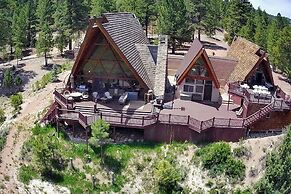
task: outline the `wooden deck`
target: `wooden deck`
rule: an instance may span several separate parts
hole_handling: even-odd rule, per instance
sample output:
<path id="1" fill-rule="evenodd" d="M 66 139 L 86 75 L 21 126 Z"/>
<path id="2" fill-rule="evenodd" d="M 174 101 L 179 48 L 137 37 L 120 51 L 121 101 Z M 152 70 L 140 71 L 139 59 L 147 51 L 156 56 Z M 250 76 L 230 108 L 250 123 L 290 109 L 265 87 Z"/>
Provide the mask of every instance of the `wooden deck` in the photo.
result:
<path id="1" fill-rule="evenodd" d="M 231 110 L 238 107 L 234 105 L 229 106 L 225 105 L 218 107 L 214 105 L 208 105 L 196 102 L 179 100 L 174 100 L 173 102 L 169 102 L 168 107 L 170 108 L 161 110 L 154 108 L 152 104 L 145 104 L 141 101 L 133 101 L 126 105 L 121 105 L 114 101 L 106 103 L 95 103 L 91 101 L 86 101 L 70 103 L 67 100 L 63 95 L 58 92 L 55 92 L 55 101 L 64 108 L 53 110 L 48 116 L 51 120 L 55 117 L 61 120 L 73 120 L 77 121 L 85 128 L 89 127 L 92 123 L 98 119 L 102 119 L 109 123 L 111 126 L 131 128 L 139 128 L 143 129 L 149 126 L 161 123 L 163 124 L 187 126 L 191 129 L 199 133 L 204 130 L 210 128 L 245 128 L 263 117 L 273 111 L 284 109 L 277 109 L 285 103 L 281 100 L 279 101 L 273 100 L 264 108 L 259 110 L 246 118 L 237 118 L 235 112 Z"/>

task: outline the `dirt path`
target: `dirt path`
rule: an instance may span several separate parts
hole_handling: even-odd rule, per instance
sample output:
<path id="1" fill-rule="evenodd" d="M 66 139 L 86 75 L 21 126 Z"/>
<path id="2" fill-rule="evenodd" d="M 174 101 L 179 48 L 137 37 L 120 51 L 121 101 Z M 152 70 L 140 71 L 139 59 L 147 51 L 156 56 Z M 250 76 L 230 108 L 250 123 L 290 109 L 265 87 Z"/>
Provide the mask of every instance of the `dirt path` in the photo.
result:
<path id="1" fill-rule="evenodd" d="M 32 127 L 40 112 L 45 108 L 49 106 L 52 101 L 53 93 L 54 88 L 63 86 L 62 82 L 57 83 L 53 83 L 49 84 L 46 88 L 39 91 L 33 94 L 29 93 L 31 91 L 25 91 L 24 96 L 24 103 L 22 106 L 22 110 L 18 117 L 12 120 L 10 129 L 5 148 L 2 151 L 0 155 L 1 160 L 0 165 L 0 183 L 2 183 L 0 189 L 0 193 L 19 193 L 19 186 L 21 186 L 17 179 L 17 170 L 21 164 L 19 158 L 21 155 L 21 149 L 24 143 L 30 135 L 30 131 L 28 129 Z M 59 80 L 63 80 L 68 73 L 67 71 L 59 76 Z"/>

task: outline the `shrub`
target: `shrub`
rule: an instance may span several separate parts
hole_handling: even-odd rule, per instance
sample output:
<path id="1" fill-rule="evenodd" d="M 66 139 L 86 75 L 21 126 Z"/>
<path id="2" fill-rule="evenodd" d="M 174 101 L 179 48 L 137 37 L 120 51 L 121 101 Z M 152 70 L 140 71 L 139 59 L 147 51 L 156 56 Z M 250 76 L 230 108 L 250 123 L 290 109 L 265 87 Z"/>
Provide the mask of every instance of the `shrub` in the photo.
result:
<path id="1" fill-rule="evenodd" d="M 233 149 L 233 152 L 234 156 L 239 157 L 239 158 L 244 156 L 248 156 L 247 157 L 251 154 L 250 153 L 246 147 L 244 146 L 240 146 L 238 147 Z"/>
<path id="2" fill-rule="evenodd" d="M 1 108 L 0 109 L 0 126 L 5 120 L 6 119 L 4 110 Z"/>
<path id="3" fill-rule="evenodd" d="M 0 152 L 4 147 L 7 139 L 8 131 L 7 129 L 6 129 L 2 130 L 0 132 Z"/>
<path id="4" fill-rule="evenodd" d="M 233 156 L 231 150 L 230 145 L 224 142 L 220 142 L 218 143 L 214 143 L 207 146 L 201 149 L 196 152 L 196 155 L 200 156 L 202 160 L 202 164 L 204 168 L 209 169 L 209 173 L 214 176 L 221 173 L 225 172 L 228 177 L 235 179 L 240 179 L 244 177 L 245 175 L 245 165 L 240 160 L 236 160 Z"/>
<path id="5" fill-rule="evenodd" d="M 291 126 L 289 126 L 288 132 L 278 150 L 274 150 L 272 153 L 267 156 L 266 167 L 266 169 L 264 177 L 260 180 L 256 186 L 256 193 L 291 193 L 291 178 L 290 174 L 291 164 L 291 159 L 290 155 L 291 151 Z"/>
<path id="6" fill-rule="evenodd" d="M 4 75 L 3 83 L 5 87 L 10 88 L 13 86 L 13 80 L 12 71 L 10 69 L 6 69 L 8 70 L 5 70 Z"/>
<path id="7" fill-rule="evenodd" d="M 23 98 L 21 94 L 14 94 L 16 95 L 12 95 L 10 98 L 11 104 L 14 108 L 15 113 L 16 112 L 19 112 L 21 108 L 20 106 L 23 102 Z"/>
<path id="8" fill-rule="evenodd" d="M 182 180 L 182 176 L 181 174 L 169 161 L 165 160 L 161 160 L 158 164 L 155 171 L 155 174 L 158 180 L 158 182 L 159 188 L 161 192 L 169 193 L 173 193 L 177 192 L 181 190 L 181 188 L 178 183 L 179 182 Z"/>
<path id="9" fill-rule="evenodd" d="M 16 86 L 20 86 L 22 83 L 23 82 L 21 78 L 19 78 L 21 77 L 17 75 L 15 79 L 15 84 Z"/>
<path id="10" fill-rule="evenodd" d="M 31 166 L 21 166 L 19 172 L 19 180 L 24 183 L 27 184 L 29 183 L 29 181 L 37 177 L 37 171 Z"/>
<path id="11" fill-rule="evenodd" d="M 223 172 L 224 169 L 228 159 L 231 155 L 231 149 L 228 143 L 220 142 L 218 143 L 211 144 L 197 151 L 196 154 L 202 158 L 202 163 L 205 168 L 213 170 L 213 173 L 219 173 Z"/>
<path id="12" fill-rule="evenodd" d="M 229 158 L 227 162 L 227 166 L 225 170 L 226 175 L 227 175 L 232 178 L 237 179 L 242 179 L 245 175 L 245 166 L 242 161 L 233 159 L 231 158 Z"/>

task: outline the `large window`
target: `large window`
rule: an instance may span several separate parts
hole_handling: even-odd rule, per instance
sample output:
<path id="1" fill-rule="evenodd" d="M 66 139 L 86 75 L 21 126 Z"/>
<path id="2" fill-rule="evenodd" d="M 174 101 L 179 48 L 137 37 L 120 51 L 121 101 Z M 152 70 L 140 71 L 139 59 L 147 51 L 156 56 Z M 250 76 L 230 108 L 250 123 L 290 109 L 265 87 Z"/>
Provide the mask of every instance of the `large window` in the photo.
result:
<path id="1" fill-rule="evenodd" d="M 184 85 L 183 91 L 186 92 L 193 93 L 194 91 L 194 86 L 190 85 Z"/>
<path id="2" fill-rule="evenodd" d="M 196 62 L 191 70 L 190 69 L 189 75 L 194 76 L 199 76 L 208 77 L 209 75 L 207 68 L 205 67 L 205 63 L 203 59 L 199 58 Z"/>

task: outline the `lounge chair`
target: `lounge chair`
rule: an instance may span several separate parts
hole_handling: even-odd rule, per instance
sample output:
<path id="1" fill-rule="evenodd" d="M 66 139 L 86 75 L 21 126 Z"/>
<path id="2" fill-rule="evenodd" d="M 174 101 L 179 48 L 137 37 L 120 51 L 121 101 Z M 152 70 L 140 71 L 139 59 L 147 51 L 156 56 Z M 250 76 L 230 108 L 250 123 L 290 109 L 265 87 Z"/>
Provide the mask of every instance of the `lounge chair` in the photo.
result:
<path id="1" fill-rule="evenodd" d="M 124 92 L 120 97 L 118 101 L 120 105 L 121 104 L 125 104 L 126 102 L 128 97 L 128 93 L 126 92 Z"/>
<path id="2" fill-rule="evenodd" d="M 108 101 L 112 100 L 113 98 L 110 94 L 109 92 L 105 92 L 104 94 Z"/>

